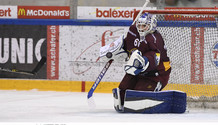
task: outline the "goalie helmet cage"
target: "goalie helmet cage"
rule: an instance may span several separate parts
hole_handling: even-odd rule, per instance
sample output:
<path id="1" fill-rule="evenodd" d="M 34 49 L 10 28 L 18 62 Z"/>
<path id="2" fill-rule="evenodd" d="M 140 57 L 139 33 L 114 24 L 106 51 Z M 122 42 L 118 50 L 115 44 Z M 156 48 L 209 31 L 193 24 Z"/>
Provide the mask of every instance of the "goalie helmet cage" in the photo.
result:
<path id="1" fill-rule="evenodd" d="M 218 8 L 197 8 L 199 9 L 191 8 L 186 9 L 184 8 L 179 10 L 171 8 L 166 10 L 147 10 L 142 12 L 148 12 L 156 16 L 157 22 L 157 29 L 162 35 L 164 39 L 167 50 L 168 56 L 170 57 L 172 70 L 169 81 L 168 85 L 163 90 L 178 90 L 183 91 L 187 93 L 187 101 L 188 107 L 209 108 L 218 108 L 218 26 Z M 134 15 L 135 18 L 138 11 Z"/>

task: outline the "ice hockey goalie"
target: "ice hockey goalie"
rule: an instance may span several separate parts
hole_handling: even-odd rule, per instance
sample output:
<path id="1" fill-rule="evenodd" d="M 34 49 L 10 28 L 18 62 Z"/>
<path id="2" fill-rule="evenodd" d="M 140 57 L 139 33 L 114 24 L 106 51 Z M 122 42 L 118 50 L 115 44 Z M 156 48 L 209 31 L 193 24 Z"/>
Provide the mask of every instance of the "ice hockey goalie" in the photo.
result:
<path id="1" fill-rule="evenodd" d="M 121 82 L 118 88 L 113 89 L 114 100 L 115 104 L 114 106 L 117 112 L 130 112 L 153 113 L 181 113 L 185 112 L 186 106 L 186 93 L 178 91 L 160 91 L 167 85 L 169 78 L 171 72 L 170 59 L 167 55 L 167 50 L 163 39 L 160 33 L 156 30 L 157 22 L 154 16 L 148 13 L 144 13 L 136 20 L 136 24 L 131 25 L 127 34 L 126 38 L 123 39 L 122 46 L 122 50 L 126 52 L 129 58 L 124 67 L 126 73 Z"/>

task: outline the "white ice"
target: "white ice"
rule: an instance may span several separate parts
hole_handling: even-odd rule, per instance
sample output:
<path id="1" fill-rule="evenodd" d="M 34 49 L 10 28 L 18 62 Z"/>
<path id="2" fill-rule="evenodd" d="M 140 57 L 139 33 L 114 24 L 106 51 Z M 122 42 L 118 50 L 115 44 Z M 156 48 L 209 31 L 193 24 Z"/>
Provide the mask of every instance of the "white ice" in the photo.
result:
<path id="1" fill-rule="evenodd" d="M 0 122 L 12 123 L 26 122 L 43 123 L 70 123 L 75 122 L 80 123 L 87 122 L 104 122 L 108 123 L 115 122 L 135 122 L 161 122 L 159 123 L 168 122 L 175 122 L 179 123 L 184 122 L 218 122 L 218 110 L 189 109 L 189 111 L 183 114 L 133 114 L 129 113 L 125 114 L 116 112 L 113 107 L 113 99 L 112 94 L 93 93 L 93 96 L 95 100 L 96 105 L 95 109 L 90 108 L 87 102 L 87 93 L 71 92 L 63 92 L 41 91 L 33 90 L 27 91 L 5 90 L 0 90 Z"/>

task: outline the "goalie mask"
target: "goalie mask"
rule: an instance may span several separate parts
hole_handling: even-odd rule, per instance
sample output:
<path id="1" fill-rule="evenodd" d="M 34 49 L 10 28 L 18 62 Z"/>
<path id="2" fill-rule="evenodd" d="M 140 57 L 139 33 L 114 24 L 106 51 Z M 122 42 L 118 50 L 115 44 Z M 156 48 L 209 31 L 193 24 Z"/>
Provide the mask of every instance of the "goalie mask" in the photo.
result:
<path id="1" fill-rule="evenodd" d="M 141 38 L 144 38 L 148 33 L 152 33 L 156 30 L 157 22 L 154 15 L 148 14 L 149 13 L 145 13 L 143 14 L 142 14 L 136 22 L 136 26 L 137 30 L 138 31 Z"/>

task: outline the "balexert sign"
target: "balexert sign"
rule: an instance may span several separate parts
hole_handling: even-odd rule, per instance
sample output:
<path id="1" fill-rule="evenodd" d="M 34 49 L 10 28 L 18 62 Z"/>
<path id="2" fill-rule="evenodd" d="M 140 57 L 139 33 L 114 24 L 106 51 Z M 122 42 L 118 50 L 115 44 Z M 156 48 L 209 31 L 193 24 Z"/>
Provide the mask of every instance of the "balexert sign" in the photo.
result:
<path id="1" fill-rule="evenodd" d="M 0 9 L 0 17 L 6 16 L 5 17 L 9 16 L 10 18 L 11 14 L 11 9 L 9 8 L 5 9 Z"/>
<path id="2" fill-rule="evenodd" d="M 23 18 L 28 19 L 32 18 L 33 19 L 69 19 L 70 17 L 70 8 L 66 6 L 18 6 L 18 18 Z"/>
<path id="3" fill-rule="evenodd" d="M 0 6 L 0 18 L 17 18 L 17 6 Z"/>
<path id="4" fill-rule="evenodd" d="M 133 13 L 137 12 L 136 11 L 136 9 L 130 10 L 132 11 L 127 10 L 123 11 L 125 10 L 115 10 L 114 8 L 114 11 L 111 7 L 109 10 L 105 10 L 103 11 L 97 8 L 96 9 L 96 17 L 109 17 L 120 18 L 118 17 L 126 18 L 130 18 L 128 17 L 132 18 L 133 17 Z"/>
<path id="5" fill-rule="evenodd" d="M 96 7 L 80 6 L 78 6 L 77 9 L 77 18 L 80 19 L 110 19 L 115 20 L 113 19 L 120 20 L 132 20 L 133 18 L 133 14 L 137 11 L 141 9 L 141 7 L 98 7 L 100 6 Z M 154 10 L 157 8 L 153 7 L 147 7 L 146 10 Z"/>

